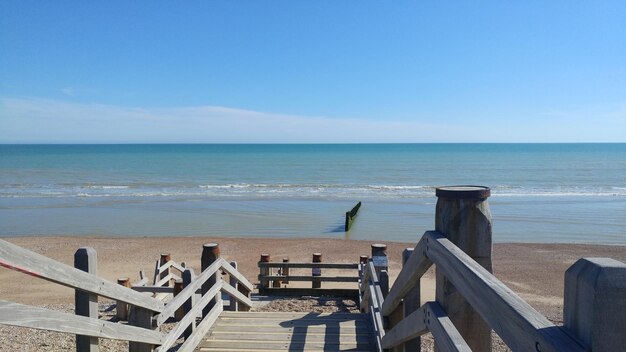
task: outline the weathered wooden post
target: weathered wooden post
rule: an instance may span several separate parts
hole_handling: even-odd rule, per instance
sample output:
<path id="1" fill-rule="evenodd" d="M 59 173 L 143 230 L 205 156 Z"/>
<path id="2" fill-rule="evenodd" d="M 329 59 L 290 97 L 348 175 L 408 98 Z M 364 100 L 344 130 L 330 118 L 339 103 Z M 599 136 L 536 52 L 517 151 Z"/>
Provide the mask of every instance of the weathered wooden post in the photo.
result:
<path id="1" fill-rule="evenodd" d="M 289 276 L 290 270 L 290 268 L 286 266 L 285 265 L 282 269 L 282 275 L 285 276 Z M 289 263 L 289 259 L 290 258 L 286 257 L 282 259 L 283 263 Z M 287 279 L 285 279 L 281 282 L 287 285 L 289 284 L 289 280 Z"/>
<path id="2" fill-rule="evenodd" d="M 269 276 L 271 272 L 271 268 L 259 266 L 259 293 L 262 294 L 266 294 L 266 290 L 269 286 L 269 280 L 264 278 L 265 276 Z M 270 254 L 264 253 L 262 254 L 261 254 L 259 263 L 269 263 L 270 261 Z"/>
<path id="3" fill-rule="evenodd" d="M 383 297 L 386 297 L 389 291 L 388 264 L 388 258 L 386 252 L 387 246 L 384 244 L 376 243 L 371 245 L 371 257 L 374 264 L 379 281 Z"/>
<path id="4" fill-rule="evenodd" d="M 203 249 L 201 259 L 201 269 L 203 272 L 212 264 L 220 258 L 220 251 L 218 243 L 207 243 L 203 245 Z M 219 273 L 215 272 L 201 287 L 201 292 L 203 296 L 217 283 Z M 210 311 L 217 303 L 219 299 L 217 296 L 221 294 L 219 293 L 212 299 L 203 310 L 203 318 L 208 315 Z"/>
<path id="5" fill-rule="evenodd" d="M 156 329 L 156 326 L 153 326 L 152 321 L 153 315 L 154 317 L 154 312 L 144 308 L 130 305 L 128 321 L 129 325 L 152 330 Z M 129 352 L 152 352 L 154 349 L 154 345 L 146 343 L 144 343 L 129 341 Z"/>
<path id="6" fill-rule="evenodd" d="M 420 282 L 420 278 L 418 278 L 416 283 L 414 287 L 405 296 L 403 300 L 403 316 L 406 317 L 421 307 L 421 300 L 420 291 L 421 287 Z M 421 341 L 420 336 L 404 343 L 404 351 L 410 351 L 421 352 Z M 403 266 L 408 260 L 412 254 L 415 248 L 406 248 L 402 254 L 402 260 Z"/>
<path id="7" fill-rule="evenodd" d="M 436 206 L 436 221 L 435 228 L 453 243 L 471 257 L 488 271 L 492 273 L 492 217 L 487 199 L 490 195 L 490 188 L 480 186 L 450 186 L 437 188 L 436 193 L 438 200 Z M 491 351 L 491 328 L 457 291 L 450 281 L 437 269 L 436 274 L 436 300 L 444 309 L 460 333 L 468 344 L 472 351 L 478 352 Z"/>
<path id="8" fill-rule="evenodd" d="M 75 290 L 75 314 L 78 315 L 98 319 L 98 296 L 94 294 L 90 294 L 79 290 Z M 75 252 L 74 259 L 74 267 L 78 269 L 97 276 L 97 254 L 95 249 L 90 247 L 81 247 Z M 76 352 L 95 352 L 99 351 L 99 339 L 95 337 L 76 335 Z"/>
<path id="9" fill-rule="evenodd" d="M 128 304 L 125 302 L 117 300 L 116 303 L 116 317 L 120 320 L 127 320 L 128 318 Z M 129 278 L 125 277 L 123 278 L 119 278 L 117 279 L 117 283 L 122 286 L 129 288 L 131 287 L 130 280 Z"/>
<path id="10" fill-rule="evenodd" d="M 239 305 L 237 301 L 235 300 L 233 296 L 229 296 L 229 309 L 227 310 L 234 311 L 239 311 L 238 307 Z M 229 279 L 229 283 L 231 286 L 239 291 L 239 285 L 238 281 L 234 276 L 230 276 Z M 237 269 L 237 265 L 238 265 L 236 261 L 233 261 L 229 264 L 235 269 Z"/>
<path id="11" fill-rule="evenodd" d="M 313 275 L 312 284 L 312 289 L 321 288 L 321 281 L 315 278 L 316 277 L 320 277 L 322 272 L 321 268 L 317 267 L 319 268 L 312 268 L 312 277 Z M 313 253 L 312 258 L 312 262 L 315 263 L 321 263 L 322 261 L 322 254 L 320 253 Z"/>
<path id="12" fill-rule="evenodd" d="M 167 263 L 171 260 L 171 255 L 168 253 L 162 253 L 160 256 L 159 263 L 159 267 L 161 267 Z M 160 272 L 159 276 L 159 280 L 161 280 L 168 276 L 170 272 L 170 268 L 169 268 Z M 168 282 L 166 286 L 171 286 L 171 282 L 172 281 Z"/>
<path id="13" fill-rule="evenodd" d="M 586 344 L 594 352 L 617 351 L 626 348 L 626 264 L 613 259 L 605 258 L 584 258 L 579 260 L 568 269 L 565 274 L 564 306 L 563 311 L 564 325 Z"/>
<path id="14" fill-rule="evenodd" d="M 174 283 L 173 292 L 173 296 L 176 297 L 183 289 L 183 282 L 182 277 L 181 279 L 177 279 Z M 184 308 L 182 306 L 176 310 L 175 313 L 174 317 L 176 321 L 179 321 L 184 318 L 185 312 L 184 313 Z"/>
<path id="15" fill-rule="evenodd" d="M 194 272 L 192 268 L 186 268 L 182 275 L 183 285 L 183 289 L 190 285 L 195 276 Z M 192 309 L 195 302 L 195 293 L 190 296 L 190 297 L 183 305 L 183 309 L 184 315 L 187 315 Z M 189 337 L 195 329 L 196 325 L 195 318 L 186 330 L 185 329 L 184 335 L 185 339 Z"/>

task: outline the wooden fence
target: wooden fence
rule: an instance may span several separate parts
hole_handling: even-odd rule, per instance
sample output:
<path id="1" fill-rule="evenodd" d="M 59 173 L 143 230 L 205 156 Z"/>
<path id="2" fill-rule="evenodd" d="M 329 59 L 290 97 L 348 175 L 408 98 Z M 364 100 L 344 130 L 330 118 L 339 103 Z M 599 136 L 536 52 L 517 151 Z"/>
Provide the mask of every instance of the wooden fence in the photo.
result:
<path id="1" fill-rule="evenodd" d="M 360 279 L 359 270 L 359 263 L 322 263 L 322 253 L 313 253 L 313 261 L 309 263 L 303 262 L 291 262 L 285 257 L 282 262 L 270 262 L 270 254 L 262 254 L 261 259 L 258 264 L 259 269 L 259 273 L 258 277 L 259 281 L 259 294 L 266 295 L 278 294 L 279 295 L 295 295 L 330 296 L 349 297 L 358 298 L 358 293 L 357 284 Z M 355 288 L 351 289 L 329 288 L 322 288 L 322 282 L 355 283 Z M 323 269 L 331 269 L 345 271 L 352 271 L 353 275 L 341 276 L 326 276 L 322 275 Z M 288 287 L 288 284 L 293 281 L 304 282 L 311 282 L 311 288 L 304 288 Z M 311 275 L 292 275 L 294 269 L 311 269 Z"/>
<path id="2" fill-rule="evenodd" d="M 380 287 L 379 272 L 371 260 L 364 268 L 361 287 L 362 309 L 371 313 L 373 323 L 376 330 L 378 351 L 420 351 L 420 336 L 430 331 L 433 335 L 437 348 L 442 351 L 491 351 L 491 329 L 514 351 L 622 351 L 626 345 L 626 264 L 611 259 L 601 258 L 580 259 L 565 272 L 564 326 L 557 326 L 539 313 L 506 286 L 491 273 L 491 219 L 487 202 L 488 189 L 477 187 L 453 187 L 438 189 L 436 231 L 427 231 L 413 249 L 407 249 L 403 254 L 403 268 L 388 293 Z M 420 305 L 420 279 L 433 264 L 437 267 L 436 301 Z"/>
<path id="3" fill-rule="evenodd" d="M 220 257 L 218 244 L 208 244 L 203 247 L 202 272 L 195 276 L 193 270 L 170 261 L 158 263 L 154 274 L 160 278 L 151 286 L 147 286 L 145 277 L 132 289 L 94 275 L 96 262 L 96 252 L 91 248 L 81 248 L 76 252 L 75 265 L 81 269 L 58 262 L 0 239 L 0 265 L 13 270 L 75 289 L 76 293 L 76 315 L 0 300 L 0 324 L 10 325 L 68 333 L 77 335 L 77 351 L 98 351 L 98 338 L 105 338 L 129 341 L 129 352 L 155 351 L 164 352 L 174 345 L 179 337 L 184 337 L 184 341 L 177 351 L 193 351 L 223 310 L 222 292 L 229 296 L 231 310 L 249 310 L 252 304 L 249 296 L 254 286 L 237 271 L 236 263 L 230 264 Z M 98 296 L 116 300 L 120 306 L 128 305 L 128 325 L 98 319 L 97 300 Z M 165 283 L 179 279 L 169 271 L 172 267 L 182 272 L 182 286 L 179 292 Z M 173 329 L 166 334 L 156 330 L 165 322 L 171 319 L 183 309 Z M 161 297 L 146 295 L 143 291 L 158 294 L 175 295 L 165 303 Z M 231 279 L 225 283 L 221 278 L 220 271 L 226 272 Z M 212 256 L 205 256 L 205 252 L 211 252 Z"/>

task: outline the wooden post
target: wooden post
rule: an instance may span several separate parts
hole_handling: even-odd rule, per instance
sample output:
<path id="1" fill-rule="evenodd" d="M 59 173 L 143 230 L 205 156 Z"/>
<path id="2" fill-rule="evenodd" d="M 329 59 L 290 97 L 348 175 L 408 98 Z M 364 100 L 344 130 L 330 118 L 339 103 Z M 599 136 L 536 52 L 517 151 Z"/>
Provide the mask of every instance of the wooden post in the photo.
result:
<path id="1" fill-rule="evenodd" d="M 313 253 L 312 257 L 312 262 L 315 263 L 321 263 L 322 261 L 322 254 L 320 253 Z M 312 276 L 317 277 L 321 276 L 321 272 L 322 272 L 321 268 L 312 268 Z M 321 288 L 321 281 L 317 280 L 313 278 L 312 283 L 312 288 Z"/>
<path id="2" fill-rule="evenodd" d="M 183 289 L 189 285 L 190 285 L 195 276 L 192 268 L 186 268 L 182 275 L 183 285 Z M 187 315 L 191 310 L 195 302 L 195 293 L 190 296 L 190 297 L 183 305 L 183 309 L 184 315 Z M 184 335 L 185 339 L 189 337 L 195 329 L 196 325 L 195 318 L 186 330 L 185 329 Z"/>
<path id="3" fill-rule="evenodd" d="M 376 243 L 371 245 L 371 257 L 374 264 L 381 288 L 382 293 L 385 298 L 389 291 L 389 283 L 387 271 L 388 271 L 388 258 L 386 252 L 387 246 L 384 244 Z"/>
<path id="4" fill-rule="evenodd" d="M 157 328 L 152 325 L 152 318 L 154 314 L 153 312 L 147 309 L 135 306 L 131 306 L 130 308 L 128 320 L 129 325 L 153 330 Z M 154 349 L 154 345 L 146 343 L 142 343 L 129 341 L 129 352 L 152 352 Z"/>
<path id="5" fill-rule="evenodd" d="M 420 291 L 421 287 L 420 282 L 419 277 L 413 289 L 406 294 L 403 300 L 403 316 L 406 317 L 421 307 L 421 300 Z M 404 343 L 404 351 L 410 351 L 421 352 L 421 341 L 420 336 Z M 413 252 L 414 248 L 406 248 L 402 254 L 402 261 L 403 265 L 407 262 Z"/>
<path id="6" fill-rule="evenodd" d="M 259 293 L 261 294 L 265 294 L 266 290 L 269 286 L 269 280 L 260 277 L 259 282 Z M 271 271 L 271 268 L 265 267 L 260 267 L 259 272 L 261 277 L 270 275 Z M 265 253 L 260 255 L 260 263 L 269 263 L 271 259 L 269 254 Z"/>
<path id="7" fill-rule="evenodd" d="M 492 217 L 487 199 L 490 195 L 490 188 L 477 186 L 449 186 L 435 189 L 438 200 L 436 206 L 436 229 L 453 243 L 487 270 L 492 273 Z M 437 269 L 436 274 L 436 300 L 444 309 L 473 352 L 481 352 L 491 351 L 491 328 L 457 291 L 450 281 Z"/>
<path id="8" fill-rule="evenodd" d="M 565 274 L 564 306 L 563 311 L 564 326 L 572 332 L 588 346 L 594 352 L 616 351 L 625 349 L 626 343 L 626 264 L 609 258 L 584 258 L 579 260 L 568 269 Z"/>
<path id="9" fill-rule="evenodd" d="M 78 315 L 98 319 L 98 296 L 94 294 L 90 294 L 79 290 L 75 290 L 75 314 Z M 90 247 L 82 247 L 75 252 L 74 259 L 74 267 L 97 276 L 97 254 L 95 249 Z M 99 351 L 99 339 L 95 337 L 76 335 L 76 352 L 95 352 Z"/>
<path id="10" fill-rule="evenodd" d="M 177 279 L 174 283 L 174 285 L 173 296 L 176 297 L 183 289 L 183 280 L 181 279 Z M 185 314 L 184 309 L 185 308 L 181 307 L 176 310 L 174 317 L 176 321 L 180 321 L 184 316 Z"/>
<path id="11" fill-rule="evenodd" d="M 171 255 L 168 253 L 163 253 L 160 255 L 159 266 L 160 267 L 164 265 L 171 260 Z M 159 280 L 160 280 L 166 277 L 170 272 L 170 268 L 168 268 L 160 273 L 159 276 Z M 171 281 L 166 285 L 167 286 L 171 286 Z"/>
<path id="12" fill-rule="evenodd" d="M 201 268 L 203 272 L 213 263 L 220 258 L 220 251 L 218 243 L 207 243 L 203 245 L 203 249 L 201 259 Z M 218 279 L 219 271 L 214 274 L 202 285 L 201 292 L 203 296 L 209 291 L 212 286 L 216 284 Z M 203 310 L 203 318 L 208 314 L 211 309 L 218 303 L 218 297 L 220 294 L 218 293 L 215 298 L 211 300 Z"/>
<path id="13" fill-rule="evenodd" d="M 120 300 L 116 301 L 116 317 L 120 320 L 127 320 L 128 318 L 128 306 L 127 302 L 119 301 Z M 127 278 L 118 278 L 117 281 L 118 284 L 128 288 L 132 287 L 131 286 L 129 278 L 125 277 Z"/>
<path id="14" fill-rule="evenodd" d="M 229 302 L 229 309 L 227 310 L 234 311 L 239 311 L 238 307 L 239 305 L 237 301 L 231 296 L 230 295 Z M 229 283 L 231 286 L 239 291 L 240 286 L 236 278 L 230 275 L 229 279 Z M 229 264 L 235 269 L 237 269 L 237 261 L 233 261 Z"/>
<path id="15" fill-rule="evenodd" d="M 288 267 L 283 267 L 282 270 L 282 275 L 285 276 L 289 276 L 290 270 L 290 268 Z M 283 263 L 289 263 L 289 259 L 290 258 L 286 257 L 282 259 Z M 289 284 L 289 280 L 287 279 L 286 279 L 281 282 L 287 285 Z"/>

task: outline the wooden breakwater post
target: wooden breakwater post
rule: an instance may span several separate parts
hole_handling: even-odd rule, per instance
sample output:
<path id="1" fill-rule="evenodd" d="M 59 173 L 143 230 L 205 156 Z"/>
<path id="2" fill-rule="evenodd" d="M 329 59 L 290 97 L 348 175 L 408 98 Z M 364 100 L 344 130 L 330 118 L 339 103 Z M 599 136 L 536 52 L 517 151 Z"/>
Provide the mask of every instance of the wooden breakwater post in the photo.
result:
<path id="1" fill-rule="evenodd" d="M 436 206 L 436 230 L 438 231 L 487 270 L 492 273 L 492 217 L 487 199 L 490 195 L 490 188 L 480 186 L 449 186 L 437 188 L 436 193 L 438 200 Z M 482 318 L 458 292 L 451 282 L 438 268 L 436 274 L 436 300 L 444 309 L 472 351 L 480 352 L 491 351 L 491 330 L 489 326 Z"/>
<path id="2" fill-rule="evenodd" d="M 321 288 L 321 280 L 316 280 L 315 277 L 320 277 L 322 274 L 322 269 L 319 267 L 315 268 L 314 266 L 311 270 L 313 279 L 312 280 L 312 287 L 313 289 L 317 288 Z M 313 253 L 312 256 L 312 262 L 315 263 L 321 263 L 322 261 L 322 254 L 320 253 Z"/>
<path id="3" fill-rule="evenodd" d="M 371 245 L 371 259 L 374 265 L 380 285 L 383 297 L 386 297 L 389 291 L 388 263 L 388 259 L 386 251 L 387 247 L 385 244 L 375 243 Z"/>
<path id="4" fill-rule="evenodd" d="M 272 270 L 268 267 L 260 267 L 259 270 L 260 275 L 259 276 L 259 293 L 262 294 L 266 294 L 267 292 L 266 288 L 267 289 L 270 285 L 270 281 L 263 277 L 271 275 Z M 261 253 L 259 262 L 262 263 L 269 263 L 271 259 L 270 254 L 266 253 Z"/>
<path id="5" fill-rule="evenodd" d="M 346 212 L 345 221 L 345 225 L 344 227 L 346 232 L 349 231 L 356 216 L 361 206 L 361 202 L 359 201 L 352 209 L 352 210 Z"/>
<path id="6" fill-rule="evenodd" d="M 203 245 L 203 249 L 201 259 L 201 269 L 203 273 L 208 267 L 220 258 L 220 249 L 218 243 L 207 243 Z M 218 273 L 214 273 L 201 287 L 201 291 L 203 296 L 217 283 L 218 277 Z M 205 317 L 209 314 L 210 310 L 219 302 L 217 297 L 211 300 L 203 310 L 202 316 Z"/>
<path id="7" fill-rule="evenodd" d="M 98 295 L 87 293 L 79 290 L 75 290 L 75 314 L 78 315 L 98 319 Z M 82 247 L 75 252 L 74 259 L 74 267 L 78 269 L 89 273 L 93 275 L 97 275 L 97 254 L 95 249 L 91 247 Z M 99 352 L 99 339 L 95 337 L 80 335 L 76 335 L 76 351 L 81 352 Z"/>

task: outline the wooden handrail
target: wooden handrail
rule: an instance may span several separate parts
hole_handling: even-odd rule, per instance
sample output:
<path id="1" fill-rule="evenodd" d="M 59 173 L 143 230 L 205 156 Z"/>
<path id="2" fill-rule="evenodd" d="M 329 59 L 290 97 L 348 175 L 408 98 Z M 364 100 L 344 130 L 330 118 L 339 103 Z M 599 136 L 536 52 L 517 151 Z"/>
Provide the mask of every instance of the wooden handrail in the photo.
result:
<path id="1" fill-rule="evenodd" d="M 175 343 L 178 338 L 196 318 L 202 311 L 203 308 L 214 298 L 216 294 L 219 294 L 224 283 L 220 282 L 213 286 L 192 308 L 165 337 L 162 344 L 156 351 L 167 351 Z M 213 310 L 218 309 L 219 304 L 211 309 Z"/>
<path id="2" fill-rule="evenodd" d="M 209 278 L 218 271 L 222 264 L 221 260 L 217 260 L 206 269 L 199 275 L 186 287 L 168 303 L 160 314 L 156 315 L 153 319 L 156 321 L 157 325 L 161 325 L 163 323 L 170 317 L 174 315 L 176 310 L 180 308 L 192 295 L 196 293 Z"/>
<path id="3" fill-rule="evenodd" d="M 432 265 L 432 261 L 423 254 L 426 252 L 426 241 L 423 237 L 416 246 L 408 260 L 404 265 L 402 269 L 390 290 L 386 298 L 382 308 L 382 313 L 385 317 L 391 315 L 400 303 L 404 297 L 415 285 L 418 281 Z"/>
<path id="4" fill-rule="evenodd" d="M 252 302 L 249 297 L 245 295 L 240 292 L 235 288 L 229 284 L 223 281 L 222 285 L 221 290 L 229 295 L 231 300 L 234 299 L 241 304 L 245 305 L 246 307 L 251 308 L 252 306 Z"/>
<path id="5" fill-rule="evenodd" d="M 239 285 L 245 287 L 249 292 L 253 291 L 254 287 L 252 283 L 248 280 L 236 269 L 232 266 L 226 260 L 222 259 L 220 260 L 221 264 L 221 268 L 230 275 L 231 278 L 235 278 L 238 281 Z"/>
<path id="6" fill-rule="evenodd" d="M 0 265 L 26 274 L 72 288 L 87 292 L 147 309 L 154 312 L 162 312 L 164 308 L 163 302 L 130 289 L 96 276 L 59 262 L 23 248 L 6 241 L 0 239 Z"/>
<path id="7" fill-rule="evenodd" d="M 587 351 L 582 343 L 565 332 L 564 328 L 558 327 L 534 309 L 493 275 L 456 246 L 441 234 L 435 231 L 427 231 L 424 235 L 426 242 L 426 254 L 452 283 L 460 293 L 512 350 L 571 351 Z"/>
<path id="8" fill-rule="evenodd" d="M 154 344 L 161 344 L 164 336 L 159 332 L 147 329 L 100 320 L 21 304 L 0 300 L 0 324 L 10 325 L 38 329 L 103 338 L 131 341 Z"/>

